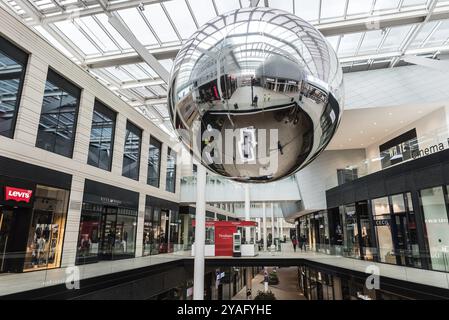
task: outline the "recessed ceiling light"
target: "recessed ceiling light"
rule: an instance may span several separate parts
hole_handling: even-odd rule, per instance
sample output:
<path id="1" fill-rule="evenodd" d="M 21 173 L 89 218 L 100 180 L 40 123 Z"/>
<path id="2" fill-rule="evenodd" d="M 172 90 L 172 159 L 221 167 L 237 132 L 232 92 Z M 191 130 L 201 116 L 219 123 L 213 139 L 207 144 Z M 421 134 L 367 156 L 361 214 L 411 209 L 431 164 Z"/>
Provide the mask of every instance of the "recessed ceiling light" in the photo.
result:
<path id="1" fill-rule="evenodd" d="M 419 109 L 418 114 L 421 114 L 423 112 L 420 110 Z"/>
<path id="2" fill-rule="evenodd" d="M 392 116 L 392 113 L 390 112 L 387 114 L 390 116 Z"/>
<path id="3" fill-rule="evenodd" d="M 377 122 L 374 122 L 373 125 L 377 125 Z"/>
<path id="4" fill-rule="evenodd" d="M 362 129 L 360 132 L 360 134 L 363 134 L 364 133 Z"/>
<path id="5" fill-rule="evenodd" d="M 363 142 L 361 145 L 362 146 L 364 146 Z"/>
<path id="6" fill-rule="evenodd" d="M 400 121 L 401 125 L 404 121 L 402 120 Z"/>
<path id="7" fill-rule="evenodd" d="M 349 138 L 348 141 L 352 141 L 352 138 Z"/>

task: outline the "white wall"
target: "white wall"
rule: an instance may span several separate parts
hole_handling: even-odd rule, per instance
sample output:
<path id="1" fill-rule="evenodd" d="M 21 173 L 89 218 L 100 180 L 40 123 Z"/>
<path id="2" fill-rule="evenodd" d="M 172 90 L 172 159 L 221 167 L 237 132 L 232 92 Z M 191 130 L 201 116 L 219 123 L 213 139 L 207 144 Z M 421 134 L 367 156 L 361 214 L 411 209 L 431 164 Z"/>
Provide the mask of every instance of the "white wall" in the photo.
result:
<path id="1" fill-rule="evenodd" d="M 413 105 L 426 104 L 434 102 L 449 101 L 449 74 L 443 70 L 438 70 L 416 65 L 348 73 L 344 74 L 345 88 L 345 109 L 392 106 L 405 105 Z"/>
<path id="2" fill-rule="evenodd" d="M 180 165 L 177 171 L 176 193 L 165 192 L 165 174 L 167 146 L 174 147 L 175 143 L 169 140 L 169 136 L 101 84 L 88 73 L 67 58 L 43 39 L 4 10 L 0 8 L 0 25 L 4 26 L 0 32 L 2 36 L 8 39 L 26 52 L 30 53 L 24 81 L 24 86 L 21 98 L 14 139 L 6 138 L 0 135 L 0 154 L 6 157 L 70 174 L 73 178 L 64 242 L 62 266 L 73 265 L 75 258 L 85 178 L 141 193 L 140 195 L 137 244 L 136 256 L 141 254 L 142 231 L 144 211 L 143 202 L 146 194 L 178 202 L 180 197 Z M 49 66 L 79 86 L 82 90 L 75 141 L 73 159 L 65 157 L 35 147 L 37 133 L 47 73 Z M 87 165 L 88 147 L 90 136 L 93 108 L 95 97 L 100 100 L 118 113 L 117 119 L 111 172 Z M 122 168 L 125 130 L 127 118 L 143 130 L 143 134 L 141 154 L 140 181 L 136 181 L 122 176 Z M 163 142 L 160 189 L 147 185 L 147 167 L 148 147 L 150 135 Z"/>
<path id="3" fill-rule="evenodd" d="M 368 172 L 371 173 L 381 170 L 381 162 L 379 159 L 380 153 L 379 146 L 388 141 L 412 129 L 416 128 L 419 148 L 423 149 L 449 137 L 448 130 L 448 124 L 447 119 L 449 111 L 446 107 L 442 107 L 424 116 L 420 119 L 404 126 L 396 131 L 368 146 L 366 150 L 367 159 L 371 159 L 368 163 Z"/>
<path id="4" fill-rule="evenodd" d="M 299 171 L 296 175 L 298 181 L 302 202 L 303 200 L 305 210 L 321 210 L 327 208 L 326 202 L 325 191 L 332 187 L 337 186 L 337 169 L 342 169 L 351 164 L 362 162 L 365 158 L 365 149 L 352 149 L 350 150 L 340 150 L 324 151 L 321 155 L 305 168 Z"/>

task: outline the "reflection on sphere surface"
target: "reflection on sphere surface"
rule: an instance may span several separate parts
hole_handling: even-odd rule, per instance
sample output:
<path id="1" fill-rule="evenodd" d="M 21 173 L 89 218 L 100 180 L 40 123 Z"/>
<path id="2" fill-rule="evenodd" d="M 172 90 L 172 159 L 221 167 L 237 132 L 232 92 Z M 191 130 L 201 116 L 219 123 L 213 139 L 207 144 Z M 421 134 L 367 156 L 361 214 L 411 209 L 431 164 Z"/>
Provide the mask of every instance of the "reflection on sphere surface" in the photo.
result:
<path id="1" fill-rule="evenodd" d="M 182 141 L 202 164 L 215 173 L 242 182 L 269 182 L 283 178 L 306 166 L 323 151 L 336 131 L 341 118 L 343 98 L 343 82 L 342 71 L 335 52 L 323 36 L 312 26 L 302 19 L 284 11 L 268 8 L 256 7 L 240 9 L 218 16 L 198 30 L 183 46 L 177 56 L 172 70 L 168 100 L 171 119 Z"/>

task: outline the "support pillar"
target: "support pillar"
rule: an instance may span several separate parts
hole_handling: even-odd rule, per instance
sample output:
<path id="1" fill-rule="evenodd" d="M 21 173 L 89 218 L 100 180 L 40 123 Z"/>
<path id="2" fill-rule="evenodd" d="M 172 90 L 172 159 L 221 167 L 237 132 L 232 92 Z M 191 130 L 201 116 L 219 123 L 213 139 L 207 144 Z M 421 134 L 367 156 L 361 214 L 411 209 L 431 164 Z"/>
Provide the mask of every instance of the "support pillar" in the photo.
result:
<path id="1" fill-rule="evenodd" d="M 197 182 L 196 186 L 197 190 L 195 224 L 196 222 L 195 231 L 195 246 L 194 269 L 194 289 L 193 300 L 204 300 L 204 287 L 205 265 L 204 249 L 205 247 L 205 211 L 206 203 L 205 199 L 206 177 L 206 169 L 200 164 L 198 164 L 197 171 Z"/>
<path id="2" fill-rule="evenodd" d="M 248 221 L 250 220 L 250 193 L 249 184 L 245 184 L 245 220 Z M 245 230 L 245 243 L 248 244 L 250 243 L 251 237 L 251 229 L 250 227 L 246 227 Z"/>
<path id="3" fill-rule="evenodd" d="M 275 228 L 274 223 L 275 225 L 274 216 L 274 204 L 272 201 L 271 206 L 271 225 L 272 233 L 271 231 L 272 237 L 272 245 L 274 245 L 275 232 Z"/>
<path id="4" fill-rule="evenodd" d="M 263 250 L 266 251 L 267 251 L 267 232 L 266 215 L 266 204 L 264 201 L 262 205 L 263 219 Z"/>

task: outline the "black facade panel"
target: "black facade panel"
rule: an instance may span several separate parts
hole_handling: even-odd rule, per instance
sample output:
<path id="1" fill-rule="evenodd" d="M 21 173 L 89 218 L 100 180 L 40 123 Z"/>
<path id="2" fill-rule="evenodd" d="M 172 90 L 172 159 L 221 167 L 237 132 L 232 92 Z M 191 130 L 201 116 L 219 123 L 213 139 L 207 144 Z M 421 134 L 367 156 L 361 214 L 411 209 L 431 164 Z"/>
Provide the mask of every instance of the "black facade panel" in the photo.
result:
<path id="1" fill-rule="evenodd" d="M 387 176 L 385 178 L 385 187 L 388 194 L 395 194 L 403 192 L 407 187 L 406 180 L 406 174 L 397 174 L 399 175 Z"/>
<path id="2" fill-rule="evenodd" d="M 139 198 L 139 193 L 109 185 L 94 181 L 86 179 L 85 183 L 84 196 L 84 201 L 92 203 L 105 204 L 111 203 L 117 204 L 122 207 L 138 210 Z"/>
<path id="3" fill-rule="evenodd" d="M 405 192 L 412 192 L 440 185 L 449 184 L 449 150 L 443 150 L 443 151 L 397 165 L 344 184 L 326 191 L 326 196 L 328 208 L 332 208 L 341 205 L 358 201 L 366 200 Z M 368 193 L 364 192 L 367 188 Z"/>
<path id="4" fill-rule="evenodd" d="M 68 190 L 71 190 L 72 175 L 45 168 L 16 160 L 0 156 L 0 175 L 9 178 L 8 180 L 20 179 L 35 184 L 40 184 Z"/>
<path id="5" fill-rule="evenodd" d="M 435 164 L 435 165 L 422 168 L 418 168 L 413 171 L 413 177 L 415 184 L 418 189 L 422 189 L 444 184 L 442 169 L 442 164 Z"/>
<path id="6" fill-rule="evenodd" d="M 146 198 L 146 206 L 152 206 L 159 207 L 163 209 L 167 209 L 177 211 L 179 210 L 179 203 L 156 197 L 147 195 Z"/>

